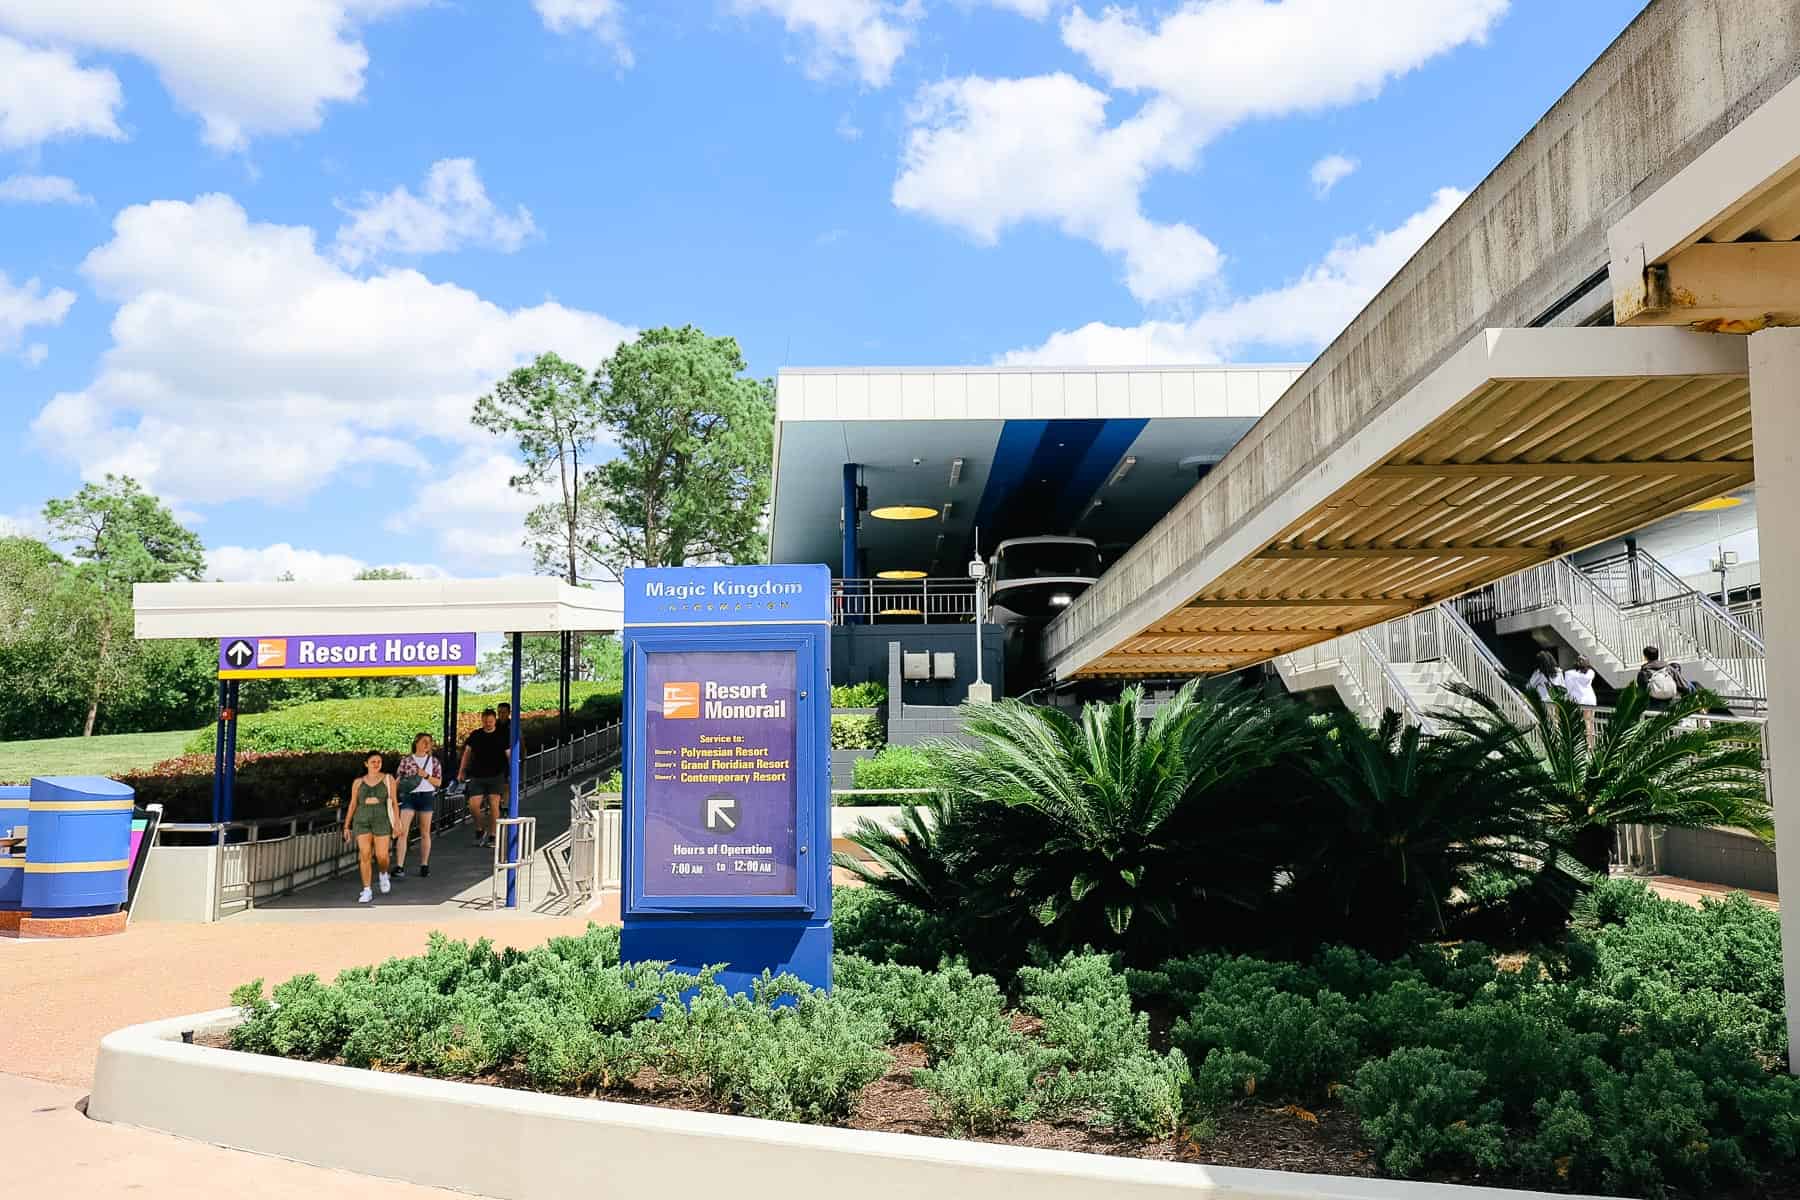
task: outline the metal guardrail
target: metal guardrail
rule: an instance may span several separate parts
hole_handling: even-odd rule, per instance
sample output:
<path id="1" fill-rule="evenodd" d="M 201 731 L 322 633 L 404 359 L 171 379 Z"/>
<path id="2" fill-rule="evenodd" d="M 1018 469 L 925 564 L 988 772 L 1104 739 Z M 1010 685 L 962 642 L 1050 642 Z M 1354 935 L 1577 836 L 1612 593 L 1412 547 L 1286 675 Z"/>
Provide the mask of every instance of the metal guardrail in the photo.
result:
<path id="1" fill-rule="evenodd" d="M 357 868 L 357 851 L 343 842 L 341 809 L 326 807 L 283 818 L 212 823 L 163 823 L 157 828 L 157 845 L 211 845 L 217 849 L 216 888 L 212 919 L 219 919 Z M 599 764 L 618 752 L 623 725 L 616 723 L 531 753 L 521 765 L 522 789 L 526 794 L 575 772 Z M 434 833 L 454 828 L 469 816 L 463 805 L 442 805 L 434 818 Z"/>
<path id="2" fill-rule="evenodd" d="M 906 580 L 864 579 L 834 579 L 832 585 L 832 611 L 834 624 L 893 621 L 929 623 L 965 622 L 974 620 L 977 614 L 978 596 L 975 580 L 957 577 L 939 577 Z"/>
<path id="3" fill-rule="evenodd" d="M 1766 660 L 1761 639 L 1703 594 L 1692 589 L 1651 556 L 1641 551 L 1634 556 L 1617 556 L 1579 567 L 1566 559 L 1550 560 L 1496 582 L 1492 615 L 1496 619 L 1560 606 L 1621 663 L 1636 662 L 1643 646 L 1658 645 L 1666 661 L 1703 662 L 1731 685 L 1724 690 L 1729 700 L 1758 708 L 1767 702 Z"/>
<path id="4" fill-rule="evenodd" d="M 1379 721 L 1383 713 L 1390 709 L 1400 713 L 1404 723 L 1420 726 L 1427 734 L 1436 730 L 1436 723 L 1422 710 L 1394 672 L 1382 645 L 1370 630 L 1362 630 L 1280 656 L 1280 661 L 1290 671 L 1333 669 L 1348 681 L 1360 706 L 1358 715 L 1371 722 Z"/>

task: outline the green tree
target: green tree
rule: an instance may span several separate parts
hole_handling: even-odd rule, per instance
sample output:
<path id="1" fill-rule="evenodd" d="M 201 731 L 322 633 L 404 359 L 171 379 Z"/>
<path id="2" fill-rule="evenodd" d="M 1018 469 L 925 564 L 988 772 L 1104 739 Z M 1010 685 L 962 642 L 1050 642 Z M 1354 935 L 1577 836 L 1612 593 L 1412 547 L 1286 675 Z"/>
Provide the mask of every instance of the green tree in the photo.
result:
<path id="1" fill-rule="evenodd" d="M 577 661 L 573 676 L 604 682 L 623 680 L 622 643 L 613 635 L 578 635 L 576 641 Z M 522 640 L 522 680 L 526 683 L 554 682 L 559 678 L 561 667 L 560 635 L 544 634 L 528 634 Z M 507 645 L 482 656 L 477 677 L 483 687 L 503 687 L 510 683 L 512 667 L 511 647 Z"/>
<path id="2" fill-rule="evenodd" d="M 524 470 L 510 478 L 511 486 L 528 495 L 538 495 L 547 485 L 556 484 L 555 498 L 531 510 L 526 519 L 527 540 L 539 571 L 553 569 L 571 584 L 580 582 L 583 566 L 597 562 L 592 524 L 594 517 L 583 461 L 600 431 L 602 417 L 587 371 L 547 351 L 527 367 L 519 367 L 476 402 L 473 420 L 480 429 L 517 440 Z"/>
<path id="3" fill-rule="evenodd" d="M 709 336 L 693 327 L 651 329 L 619 347 L 595 374 L 598 418 L 618 446 L 618 455 L 590 473 L 601 500 L 595 556 L 616 574 L 628 566 L 674 566 L 696 563 L 760 562 L 765 554 L 765 516 L 769 498 L 774 406 L 772 382 L 744 377 L 746 364 L 735 338 Z"/>
<path id="4" fill-rule="evenodd" d="M 201 579 L 206 564 L 200 538 L 182 526 L 160 500 L 145 491 L 130 477 L 108 474 L 102 482 L 85 484 L 73 498 L 48 501 L 43 514 L 53 540 L 72 545 L 82 606 L 93 610 L 92 673 L 82 734 L 91 737 L 102 702 L 125 688 L 134 646 L 130 635 L 132 587 L 139 583 Z"/>
<path id="5" fill-rule="evenodd" d="M 371 567 L 360 570 L 353 578 L 358 581 L 388 581 L 409 580 L 413 578 L 410 574 L 402 568 L 392 567 Z M 287 578 L 290 582 L 292 577 L 291 572 L 287 574 Z"/>

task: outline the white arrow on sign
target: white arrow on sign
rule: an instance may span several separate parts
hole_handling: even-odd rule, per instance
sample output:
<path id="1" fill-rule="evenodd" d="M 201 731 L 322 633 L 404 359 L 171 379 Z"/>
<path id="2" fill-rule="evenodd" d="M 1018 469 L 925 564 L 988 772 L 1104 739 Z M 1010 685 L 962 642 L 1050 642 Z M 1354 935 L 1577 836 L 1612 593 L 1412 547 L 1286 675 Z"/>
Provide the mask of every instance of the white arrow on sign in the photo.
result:
<path id="1" fill-rule="evenodd" d="M 254 648 L 245 641 L 240 639 L 234 642 L 227 648 L 226 657 L 231 665 L 238 668 L 246 667 L 254 656 Z"/>
<path id="2" fill-rule="evenodd" d="M 708 830 L 734 829 L 736 825 L 735 814 L 736 798 L 726 794 L 716 794 L 707 796 L 705 823 Z"/>

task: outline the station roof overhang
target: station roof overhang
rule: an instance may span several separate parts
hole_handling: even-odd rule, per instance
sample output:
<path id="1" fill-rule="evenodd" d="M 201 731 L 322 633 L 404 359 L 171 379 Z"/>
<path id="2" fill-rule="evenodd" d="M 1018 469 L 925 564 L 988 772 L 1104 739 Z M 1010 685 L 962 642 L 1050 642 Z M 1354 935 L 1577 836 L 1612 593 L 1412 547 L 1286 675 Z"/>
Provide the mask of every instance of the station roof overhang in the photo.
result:
<path id="1" fill-rule="evenodd" d="M 1677 325 L 1705 331 L 1748 333 L 1764 327 L 1800 325 L 1800 139 L 1800 79 L 1788 83 L 1643 200 L 1608 230 L 1609 267 L 1615 324 L 1624 325 Z"/>
<path id="2" fill-rule="evenodd" d="M 1232 523 L 1233 490 L 1248 491 L 1253 473 L 1281 474 L 1281 464 L 1259 461 L 1259 438 L 1252 435 L 1046 632 L 1045 657 L 1055 677 L 1141 677 L 1226 672 L 1404 614 L 1742 486 L 1753 478 L 1746 338 L 1676 329 L 1560 328 L 1483 330 L 1349 437 L 1324 449 L 1293 482 Z M 1083 627 L 1083 612 L 1112 614 Z"/>
<path id="3" fill-rule="evenodd" d="M 544 576 L 496 579 L 394 580 L 322 583 L 278 582 L 247 583 L 193 582 L 137 584 L 134 589 L 135 634 L 138 639 L 219 638 L 258 635 L 330 635 L 616 631 L 622 626 L 619 607 L 605 603 L 603 594 Z"/>
<path id="4" fill-rule="evenodd" d="M 1074 534 L 1122 549 L 1140 537 L 1194 485 L 1198 464 L 1218 462 L 1302 372 L 1300 364 L 1260 364 L 1239 366 L 1151 367 L 788 368 L 779 372 L 771 528 L 771 562 L 824 562 L 839 576 L 859 573 L 842 562 L 843 466 L 858 465 L 870 508 L 909 504 L 935 510 L 930 519 L 894 521 L 863 514 L 859 542 L 868 571 L 913 570 L 961 576 L 978 527 L 984 554 L 1008 537 Z"/>

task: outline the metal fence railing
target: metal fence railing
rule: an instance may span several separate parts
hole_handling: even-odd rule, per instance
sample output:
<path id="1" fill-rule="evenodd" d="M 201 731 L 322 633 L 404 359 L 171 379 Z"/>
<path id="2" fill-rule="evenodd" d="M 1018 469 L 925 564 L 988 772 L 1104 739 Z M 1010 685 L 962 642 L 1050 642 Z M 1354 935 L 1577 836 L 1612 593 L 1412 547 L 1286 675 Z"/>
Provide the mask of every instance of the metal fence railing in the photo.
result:
<path id="1" fill-rule="evenodd" d="M 973 621 L 977 615 L 978 595 L 976 581 L 967 578 L 941 577 L 904 580 L 872 579 L 833 579 L 833 620 L 835 624 L 868 623 L 875 621 L 937 623 Z"/>
<path id="2" fill-rule="evenodd" d="M 564 778 L 569 775 L 619 756 L 623 724 L 616 722 L 548 746 L 525 756 L 521 768 L 523 786 L 528 792 L 547 782 Z"/>

